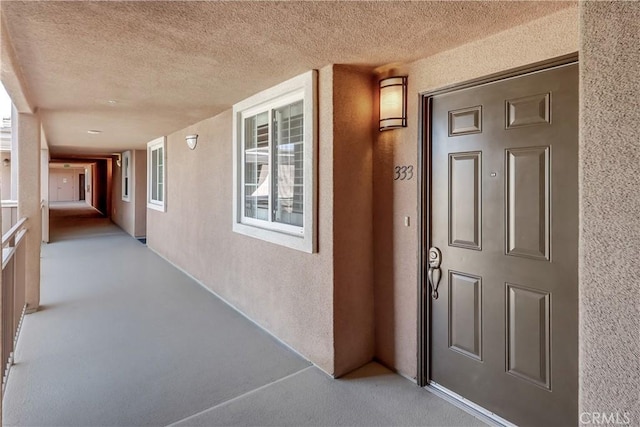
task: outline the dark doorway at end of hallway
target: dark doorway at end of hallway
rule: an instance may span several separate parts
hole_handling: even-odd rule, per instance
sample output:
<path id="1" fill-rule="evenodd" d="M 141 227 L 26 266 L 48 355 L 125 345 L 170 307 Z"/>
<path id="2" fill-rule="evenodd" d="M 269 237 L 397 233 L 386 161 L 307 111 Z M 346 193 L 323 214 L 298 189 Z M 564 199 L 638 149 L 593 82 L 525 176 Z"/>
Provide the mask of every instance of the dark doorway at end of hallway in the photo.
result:
<path id="1" fill-rule="evenodd" d="M 81 201 L 85 201 L 85 174 L 79 174 L 79 200 Z"/>

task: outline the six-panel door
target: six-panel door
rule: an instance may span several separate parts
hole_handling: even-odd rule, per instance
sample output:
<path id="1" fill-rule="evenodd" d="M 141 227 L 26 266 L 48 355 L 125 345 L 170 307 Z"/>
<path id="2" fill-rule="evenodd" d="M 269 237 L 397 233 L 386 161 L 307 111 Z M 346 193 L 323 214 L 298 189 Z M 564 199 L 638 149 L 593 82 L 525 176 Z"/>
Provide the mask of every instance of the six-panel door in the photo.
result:
<path id="1" fill-rule="evenodd" d="M 432 99 L 432 157 L 431 244 L 442 251 L 442 277 L 438 299 L 432 300 L 431 380 L 518 425 L 577 425 L 577 299 L 578 177 L 577 162 L 578 120 L 578 70 L 575 64 L 436 96 Z"/>

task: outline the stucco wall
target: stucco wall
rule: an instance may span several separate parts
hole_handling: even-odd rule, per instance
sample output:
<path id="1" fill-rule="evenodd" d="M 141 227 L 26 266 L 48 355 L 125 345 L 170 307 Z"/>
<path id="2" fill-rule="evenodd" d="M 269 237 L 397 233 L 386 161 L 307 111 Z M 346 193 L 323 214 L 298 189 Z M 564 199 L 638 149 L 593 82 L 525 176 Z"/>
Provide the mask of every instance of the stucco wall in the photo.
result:
<path id="1" fill-rule="evenodd" d="M 135 204 L 134 237 L 142 237 L 146 236 L 146 226 L 147 178 L 146 163 L 147 165 L 147 154 L 145 150 L 136 150 L 132 152 L 133 176 L 133 192 L 132 196 Z"/>
<path id="2" fill-rule="evenodd" d="M 410 377 L 415 377 L 417 372 L 417 308 L 418 238 L 417 229 L 418 187 L 417 174 L 410 180 L 393 181 L 393 168 L 397 165 L 413 165 L 415 173 L 418 160 L 419 94 L 454 84 L 578 51 L 578 7 L 573 7 L 466 45 L 402 66 L 391 66 L 378 69 L 379 76 L 408 74 L 408 128 L 378 133 L 373 155 L 374 209 L 374 252 L 376 357 L 389 366 Z M 410 227 L 405 227 L 404 216 L 410 216 Z"/>
<path id="3" fill-rule="evenodd" d="M 336 65 L 333 72 L 334 138 L 333 142 L 334 162 L 333 166 L 334 228 L 334 271 L 335 277 L 334 308 L 335 363 L 336 375 L 341 375 L 361 366 L 372 359 L 374 352 L 373 283 L 372 174 L 372 146 L 373 80 L 370 72 Z"/>
<path id="4" fill-rule="evenodd" d="M 110 160 L 97 160 L 94 166 L 92 176 L 92 184 L 93 198 L 92 205 L 104 215 L 108 215 L 112 213 L 111 206 L 114 199 L 112 192 L 113 186 L 112 178 L 114 162 Z M 115 168 L 119 173 L 119 168 Z"/>
<path id="5" fill-rule="evenodd" d="M 146 151 L 142 150 L 131 150 L 131 184 L 129 201 L 122 201 L 122 166 L 118 167 L 114 162 L 112 186 L 112 206 L 111 219 L 126 232 L 135 237 L 145 236 L 146 230 Z"/>
<path id="6" fill-rule="evenodd" d="M 615 414 L 625 424 L 640 425 L 640 257 L 640 141 L 638 134 L 640 119 L 640 47 L 640 2 L 584 2 L 581 8 L 581 126 L 580 159 L 581 174 L 580 203 L 581 216 L 580 263 L 580 404 L 581 420 L 591 424 L 594 419 L 593 413 Z"/>
<path id="7" fill-rule="evenodd" d="M 50 195 L 51 201 L 80 201 L 80 188 L 79 183 L 81 174 L 85 172 L 84 168 L 50 168 L 47 166 L 49 178 L 47 181 L 47 191 Z M 73 188 L 71 199 L 67 198 L 65 199 L 63 195 L 59 196 L 57 188 L 59 181 L 63 176 L 66 177 L 71 176 L 71 182 L 70 184 Z"/>
<path id="8" fill-rule="evenodd" d="M 11 164 L 5 165 L 3 160 L 7 159 L 11 161 L 11 151 L 2 151 L 0 154 L 0 166 L 1 172 L 0 174 L 1 196 L 3 200 L 11 200 Z"/>
<path id="9" fill-rule="evenodd" d="M 122 201 L 122 170 L 124 163 L 120 166 L 119 166 L 114 162 L 112 181 L 112 199 L 111 220 L 126 232 L 131 235 L 134 235 L 135 210 L 135 204 L 133 194 L 129 201 Z M 135 164 L 132 157 L 132 165 Z"/>
<path id="10" fill-rule="evenodd" d="M 333 183 L 332 66 L 319 71 L 319 149 L 318 176 L 319 189 L 318 206 L 318 252 L 314 254 L 305 253 L 232 232 L 232 114 L 231 110 L 172 134 L 167 137 L 166 213 L 147 209 L 147 243 L 149 247 L 189 273 L 253 320 L 315 363 L 328 373 L 334 373 L 333 328 L 333 195 L 331 189 Z M 189 150 L 185 142 L 185 135 L 199 134 L 196 150 Z"/>
<path id="11" fill-rule="evenodd" d="M 92 176 L 94 168 L 93 164 L 88 164 L 85 170 L 85 200 L 87 204 L 92 205 L 93 201 L 93 180 Z"/>
<path id="12" fill-rule="evenodd" d="M 371 74 L 342 66 L 327 66 L 319 71 L 318 82 L 319 151 L 318 156 L 318 253 L 308 254 L 232 232 L 232 113 L 229 111 L 167 136 L 167 183 L 166 212 L 147 210 L 148 246 L 190 274 L 253 320 L 331 375 L 339 376 L 371 360 L 374 346 L 372 267 L 372 227 L 371 216 L 372 190 L 371 161 L 372 134 L 371 123 L 372 107 Z M 184 137 L 190 134 L 199 134 L 198 144 L 194 152 L 188 149 Z"/>
<path id="13" fill-rule="evenodd" d="M 28 217 L 26 240 L 25 259 L 25 296 L 27 305 L 26 312 L 32 314 L 40 305 L 40 252 L 42 237 L 42 226 L 40 178 L 41 168 L 40 162 L 41 158 L 41 124 L 39 116 L 35 114 L 19 113 L 17 121 L 19 139 L 18 150 L 18 172 L 17 176 L 18 188 L 18 218 Z"/>

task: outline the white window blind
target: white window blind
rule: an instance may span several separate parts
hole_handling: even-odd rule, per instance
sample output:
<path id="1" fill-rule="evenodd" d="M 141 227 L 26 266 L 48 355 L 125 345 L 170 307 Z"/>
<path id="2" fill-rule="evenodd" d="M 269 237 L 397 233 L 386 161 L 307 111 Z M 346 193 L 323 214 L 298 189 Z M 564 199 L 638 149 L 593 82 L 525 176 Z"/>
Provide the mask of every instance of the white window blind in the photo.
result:
<path id="1" fill-rule="evenodd" d="M 315 155 L 316 149 L 315 124 L 315 72 L 310 72 L 254 96 L 234 106 L 234 200 L 234 231 L 309 252 L 315 251 Z"/>

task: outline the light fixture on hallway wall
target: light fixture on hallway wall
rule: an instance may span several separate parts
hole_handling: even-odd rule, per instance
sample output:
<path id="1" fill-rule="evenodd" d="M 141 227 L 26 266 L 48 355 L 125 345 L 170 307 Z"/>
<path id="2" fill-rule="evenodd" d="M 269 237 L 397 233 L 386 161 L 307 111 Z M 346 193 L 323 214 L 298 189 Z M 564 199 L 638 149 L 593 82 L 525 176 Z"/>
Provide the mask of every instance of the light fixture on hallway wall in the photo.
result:
<path id="1" fill-rule="evenodd" d="M 116 160 L 115 162 L 118 167 L 121 167 L 122 162 L 121 159 L 121 153 L 112 153 L 113 156 L 116 156 Z"/>
<path id="2" fill-rule="evenodd" d="M 380 131 L 393 129 L 407 126 L 407 118 L 406 114 L 407 106 L 407 76 L 390 77 L 380 80 L 379 84 L 380 104 L 380 124 L 379 129 Z"/>
<path id="3" fill-rule="evenodd" d="M 195 134 L 193 135 L 189 135 L 185 137 L 188 147 L 192 150 L 194 150 L 196 148 L 198 136 L 199 135 Z"/>

